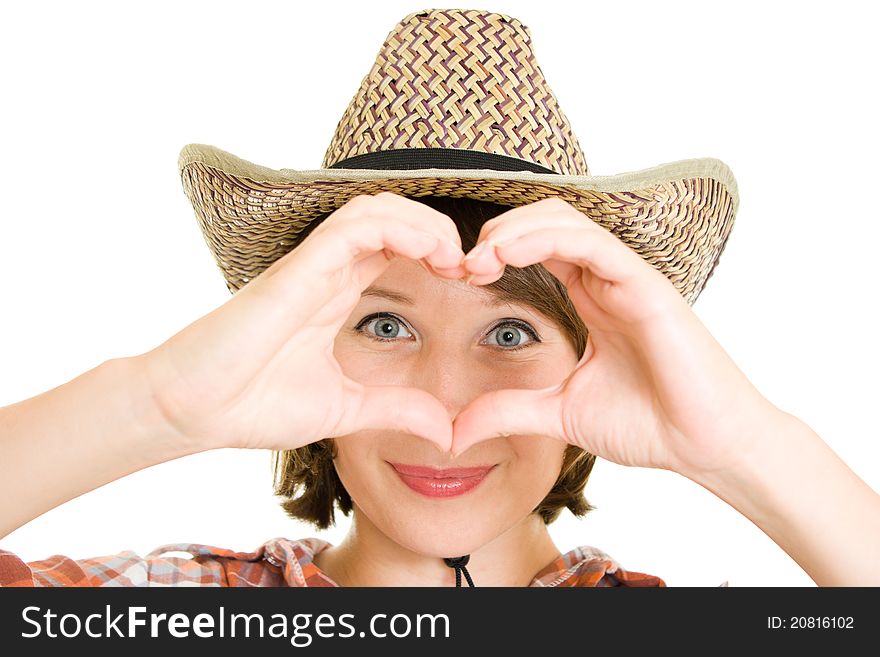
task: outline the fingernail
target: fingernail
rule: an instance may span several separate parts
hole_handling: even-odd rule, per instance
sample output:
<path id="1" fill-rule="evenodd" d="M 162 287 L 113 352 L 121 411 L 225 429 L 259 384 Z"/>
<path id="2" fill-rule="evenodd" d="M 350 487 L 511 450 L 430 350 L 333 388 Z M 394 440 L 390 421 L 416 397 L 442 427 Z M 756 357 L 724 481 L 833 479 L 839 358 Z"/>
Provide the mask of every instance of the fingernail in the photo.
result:
<path id="1" fill-rule="evenodd" d="M 471 284 L 471 282 L 476 275 L 472 273 L 467 276 L 465 280 L 465 283 L 469 285 Z"/>
<path id="2" fill-rule="evenodd" d="M 487 247 L 487 243 L 485 241 L 479 243 L 474 249 L 463 258 L 463 262 L 469 260 L 479 256 Z"/>

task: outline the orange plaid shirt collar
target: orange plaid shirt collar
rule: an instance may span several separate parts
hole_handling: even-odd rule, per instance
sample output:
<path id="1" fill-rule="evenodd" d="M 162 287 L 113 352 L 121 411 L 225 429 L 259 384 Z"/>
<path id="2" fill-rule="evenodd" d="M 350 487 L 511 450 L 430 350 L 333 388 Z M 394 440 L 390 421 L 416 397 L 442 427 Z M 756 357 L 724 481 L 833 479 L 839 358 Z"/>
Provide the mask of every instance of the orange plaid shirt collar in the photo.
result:
<path id="1" fill-rule="evenodd" d="M 253 552 L 242 552 L 200 544 L 182 543 L 162 545 L 143 557 L 131 551 L 124 551 L 114 555 L 76 560 L 63 555 L 55 555 L 43 560 L 25 562 L 12 552 L 0 549 L 0 586 L 167 586 L 334 587 L 338 585 L 317 567 L 312 558 L 331 544 L 315 537 L 298 540 L 276 538 L 266 542 Z M 537 573 L 531 583 L 531 587 L 666 587 L 665 581 L 655 576 L 625 569 L 609 555 L 591 546 L 581 546 L 561 555 Z M 183 552 L 190 556 L 167 556 L 173 552 Z"/>

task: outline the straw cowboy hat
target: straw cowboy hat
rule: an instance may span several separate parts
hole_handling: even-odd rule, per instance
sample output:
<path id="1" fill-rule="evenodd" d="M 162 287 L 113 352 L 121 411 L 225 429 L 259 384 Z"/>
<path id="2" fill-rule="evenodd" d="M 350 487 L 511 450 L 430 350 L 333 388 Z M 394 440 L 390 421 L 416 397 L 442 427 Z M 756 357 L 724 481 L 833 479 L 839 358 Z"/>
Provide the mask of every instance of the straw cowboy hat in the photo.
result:
<path id="1" fill-rule="evenodd" d="M 354 196 L 388 191 L 407 196 L 434 195 L 471 198 L 514 207 L 557 195 L 618 237 L 668 278 L 691 305 L 696 299 L 714 270 L 732 227 L 738 204 L 737 184 L 728 166 L 714 158 L 686 159 L 632 172 L 606 176 L 591 176 L 582 149 L 536 61 L 529 28 L 513 17 L 481 10 L 431 9 L 408 14 L 390 31 L 371 68 L 340 120 L 319 170 L 274 169 L 252 163 L 208 144 L 188 144 L 181 151 L 178 164 L 184 190 L 192 205 L 208 245 L 233 294 L 298 244 L 309 221 L 338 209 Z"/>

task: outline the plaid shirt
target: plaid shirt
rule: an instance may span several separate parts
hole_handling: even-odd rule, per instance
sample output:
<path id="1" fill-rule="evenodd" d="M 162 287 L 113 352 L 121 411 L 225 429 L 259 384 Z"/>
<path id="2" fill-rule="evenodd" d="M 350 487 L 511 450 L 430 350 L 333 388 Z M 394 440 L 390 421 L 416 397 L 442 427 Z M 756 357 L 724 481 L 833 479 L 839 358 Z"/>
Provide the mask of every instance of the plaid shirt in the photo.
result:
<path id="1" fill-rule="evenodd" d="M 65 586 L 166 586 L 334 587 L 339 586 L 315 565 L 312 557 L 331 545 L 317 537 L 298 540 L 276 538 L 266 542 L 253 552 L 241 552 L 199 544 L 184 543 L 164 545 L 142 557 L 131 551 L 124 551 L 114 555 L 76 560 L 60 555 L 26 563 L 13 553 L 0 549 L 0 586 L 34 587 Z M 580 546 L 562 555 L 537 573 L 531 583 L 531 587 L 666 587 L 665 582 L 658 577 L 624 569 L 610 556 L 592 546 Z M 169 552 L 188 552 L 192 557 L 161 556 Z"/>

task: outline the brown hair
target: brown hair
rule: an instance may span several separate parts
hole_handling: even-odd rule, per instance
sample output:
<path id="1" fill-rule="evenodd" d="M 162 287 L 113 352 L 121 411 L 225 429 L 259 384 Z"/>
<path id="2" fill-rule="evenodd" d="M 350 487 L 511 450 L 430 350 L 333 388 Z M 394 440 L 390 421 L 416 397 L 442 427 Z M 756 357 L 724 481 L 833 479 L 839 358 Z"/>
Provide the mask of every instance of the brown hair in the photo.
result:
<path id="1" fill-rule="evenodd" d="M 280 504 L 289 517 L 310 522 L 321 530 L 335 523 L 334 504 L 347 517 L 352 510 L 352 501 L 337 474 L 333 462 L 336 454 L 333 438 L 328 438 L 293 450 L 277 451 L 273 454 L 274 494 L 285 498 Z M 588 331 L 573 305 L 563 284 L 539 263 L 522 268 L 507 266 L 500 280 L 481 287 L 505 301 L 528 305 L 560 326 L 569 339 L 579 359 L 585 351 Z M 595 455 L 570 444 L 565 451 L 560 473 L 552 489 L 533 512 L 539 513 L 546 525 L 552 523 L 566 506 L 576 516 L 582 516 L 595 508 L 584 498 L 583 491 L 595 462 Z M 464 252 L 471 250 L 476 243 L 482 223 L 504 212 L 511 207 L 474 199 L 434 196 L 409 197 L 448 215 L 457 226 Z M 328 213 L 312 221 L 303 234 L 302 240 L 321 221 L 328 217 Z"/>

